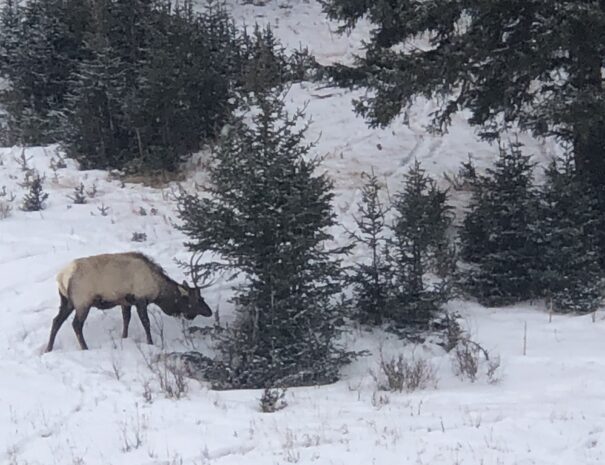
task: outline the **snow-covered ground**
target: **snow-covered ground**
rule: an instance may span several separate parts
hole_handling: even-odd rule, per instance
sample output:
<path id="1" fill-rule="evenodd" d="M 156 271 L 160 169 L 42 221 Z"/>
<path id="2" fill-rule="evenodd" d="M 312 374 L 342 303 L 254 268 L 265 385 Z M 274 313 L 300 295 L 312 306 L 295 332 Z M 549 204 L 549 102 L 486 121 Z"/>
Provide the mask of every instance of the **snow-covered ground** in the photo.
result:
<path id="1" fill-rule="evenodd" d="M 28 149 L 24 153 L 30 165 L 46 175 L 48 209 L 30 214 L 17 209 L 23 195 L 20 147 L 0 149 L 0 205 L 14 192 L 13 210 L 0 226 L 0 464 L 58 465 L 261 464 L 309 463 L 358 465 L 434 464 L 502 464 L 587 465 L 605 463 L 605 322 L 600 311 L 595 317 L 549 316 L 541 304 L 493 309 L 455 300 L 449 307 L 463 314 L 470 335 L 502 360 L 500 381 L 492 385 L 483 375 L 474 384 L 455 377 L 450 357 L 438 345 L 408 346 L 384 333 L 353 330 L 346 337 L 350 347 L 371 349 L 374 353 L 344 368 L 342 381 L 329 386 L 291 389 L 286 393 L 287 408 L 275 413 L 259 412 L 259 391 L 211 391 L 205 384 L 189 379 L 187 395 L 180 399 L 168 398 L 159 383 L 162 365 L 147 366 L 153 355 L 190 348 L 195 344 L 208 351 L 203 336 L 186 337 L 185 325 L 209 326 L 213 320 L 201 318 L 187 324 L 152 309 L 155 347 L 144 345 L 144 333 L 137 317 L 133 317 L 130 339 L 122 340 L 120 310 L 92 311 L 84 328 L 90 351 L 80 351 L 69 321 L 60 330 L 53 353 L 42 354 L 59 303 L 54 276 L 59 268 L 74 257 L 135 249 L 152 255 L 175 279 L 184 277 L 173 258 L 187 259 L 183 235 L 171 225 L 176 220 L 172 187 L 157 189 L 119 182 L 103 171 L 79 171 L 70 159 L 65 168 L 51 170 L 51 161 L 59 159 L 54 147 Z M 287 97 L 292 110 L 308 102 L 307 116 L 313 119 L 308 138 L 320 136 L 316 153 L 325 156 L 324 167 L 334 179 L 337 192 L 335 206 L 343 222 L 350 224 L 359 195 L 360 173 L 373 168 L 393 192 L 399 187 L 410 161 L 416 157 L 433 176 L 455 173 L 470 152 L 480 168 L 490 165 L 497 148 L 476 140 L 474 132 L 459 116 L 446 137 L 431 136 L 422 131 L 431 103 L 415 106 L 409 128 L 398 123 L 385 130 L 370 130 L 352 112 L 349 91 L 304 84 L 293 87 Z M 323 63 L 349 60 L 367 31 L 363 26 L 348 38 L 334 35 L 335 26 L 322 17 L 316 2 L 302 2 L 285 9 L 278 0 L 261 7 L 234 4 L 234 15 L 247 21 L 270 21 L 283 41 L 292 48 L 307 44 Z M 370 370 L 376 371 L 381 346 L 387 356 L 402 353 L 428 359 L 436 369 L 437 385 L 411 393 L 378 392 Z M 219 282 L 204 295 L 210 306 L 230 318 L 229 287 Z M 529 152 L 543 163 L 559 147 L 520 135 Z M 76 205 L 68 198 L 79 183 L 97 192 L 84 205 Z M 191 172 L 185 186 L 204 179 L 203 172 Z M 131 242 L 134 232 L 146 234 L 146 242 Z"/>

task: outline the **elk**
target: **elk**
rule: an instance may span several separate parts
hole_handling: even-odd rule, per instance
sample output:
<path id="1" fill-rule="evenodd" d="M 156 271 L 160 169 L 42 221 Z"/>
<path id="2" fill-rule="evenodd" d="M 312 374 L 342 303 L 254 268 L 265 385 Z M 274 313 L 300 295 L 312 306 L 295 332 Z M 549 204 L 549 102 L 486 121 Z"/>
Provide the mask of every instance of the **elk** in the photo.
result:
<path id="1" fill-rule="evenodd" d="M 213 313 L 202 297 L 197 286 L 191 287 L 184 281 L 181 285 L 171 279 L 160 266 L 144 254 L 136 252 L 104 254 L 75 259 L 62 269 L 56 275 L 60 299 L 60 311 L 53 320 L 46 352 L 51 352 L 58 331 L 71 312 L 75 310 L 72 326 L 82 350 L 88 349 L 83 334 L 83 325 L 92 307 L 104 310 L 121 305 L 123 320 L 122 338 L 127 338 L 132 306 L 136 307 L 139 318 L 145 331 L 148 344 L 153 344 L 147 307 L 151 303 L 156 304 L 165 313 L 172 316 L 182 315 L 186 318 L 192 320 L 198 315 L 210 317 Z"/>

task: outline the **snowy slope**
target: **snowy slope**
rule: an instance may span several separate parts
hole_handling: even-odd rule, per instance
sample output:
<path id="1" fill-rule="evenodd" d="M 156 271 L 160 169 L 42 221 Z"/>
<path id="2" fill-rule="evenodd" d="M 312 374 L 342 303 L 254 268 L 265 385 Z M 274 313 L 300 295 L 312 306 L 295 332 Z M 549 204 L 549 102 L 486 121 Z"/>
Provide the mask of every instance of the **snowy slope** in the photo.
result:
<path id="1" fill-rule="evenodd" d="M 0 326 L 0 464 L 156 465 L 163 464 L 334 464 L 361 465 L 432 464 L 535 464 L 588 465 L 605 463 L 605 344 L 603 315 L 581 317 L 555 316 L 551 321 L 540 304 L 492 310 L 464 302 L 451 302 L 450 307 L 466 316 L 467 328 L 474 338 L 502 360 L 502 379 L 491 385 L 483 375 L 475 384 L 454 377 L 450 356 L 436 345 L 410 347 L 383 333 L 354 330 L 346 337 L 350 347 L 371 349 L 375 354 L 345 368 L 342 381 L 330 386 L 290 389 L 285 396 L 289 407 L 274 414 L 258 412 L 259 391 L 216 392 L 191 379 L 184 399 L 166 398 L 155 370 L 147 366 L 153 355 L 197 346 L 203 351 L 209 350 L 202 336 L 186 337 L 184 325 L 209 326 L 213 320 L 200 318 L 186 323 L 153 309 L 152 327 L 156 345 L 147 347 L 138 317 L 133 317 L 129 340 L 120 339 L 121 319 L 119 310 L 91 312 L 84 331 L 91 350 L 80 352 L 69 321 L 59 332 L 54 353 L 42 354 L 59 301 L 53 276 L 61 266 L 74 257 L 112 251 L 139 250 L 150 254 L 178 280 L 184 276 L 172 259 L 187 258 L 181 233 L 172 227 L 174 215 L 173 185 L 161 190 L 118 181 L 103 171 L 78 171 L 74 161 L 53 172 L 50 161 L 59 159 L 55 147 L 26 149 L 28 164 L 46 175 L 48 209 L 30 214 L 17 209 L 23 195 L 20 147 L 0 149 L 0 192 L 15 193 L 12 215 L 0 221 L 0 307 L 3 317 Z M 373 166 L 392 192 L 399 187 L 404 172 L 416 156 L 434 176 L 455 172 L 470 152 L 481 168 L 489 165 L 496 153 L 496 148 L 476 140 L 474 130 L 457 117 L 449 134 L 441 138 L 423 133 L 430 102 L 415 107 L 409 128 L 399 124 L 384 130 L 371 130 L 351 112 L 351 92 L 302 84 L 292 88 L 287 98 L 292 109 L 308 103 L 307 116 L 313 119 L 308 138 L 320 137 L 317 148 L 337 188 L 336 208 L 343 222 L 350 225 L 358 197 L 359 175 Z M 278 0 L 261 7 L 233 3 L 234 14 L 250 24 L 253 20 L 270 21 L 288 46 L 308 45 L 323 63 L 349 60 L 367 31 L 363 26 L 349 38 L 332 35 L 335 26 L 323 18 L 316 3 L 302 1 L 291 8 L 283 8 Z M 437 372 L 437 386 L 411 393 L 379 393 L 369 370 L 376 370 L 379 347 L 388 355 L 402 352 L 431 360 Z M 220 282 L 206 292 L 206 301 L 227 319 L 231 316 L 228 286 Z M 544 161 L 559 147 L 520 136 L 539 161 Z M 88 191 L 96 186 L 96 194 L 85 205 L 74 205 L 68 197 L 82 181 Z M 203 171 L 191 172 L 185 187 L 205 180 Z M 147 234 L 146 242 L 131 242 L 134 232 Z"/>

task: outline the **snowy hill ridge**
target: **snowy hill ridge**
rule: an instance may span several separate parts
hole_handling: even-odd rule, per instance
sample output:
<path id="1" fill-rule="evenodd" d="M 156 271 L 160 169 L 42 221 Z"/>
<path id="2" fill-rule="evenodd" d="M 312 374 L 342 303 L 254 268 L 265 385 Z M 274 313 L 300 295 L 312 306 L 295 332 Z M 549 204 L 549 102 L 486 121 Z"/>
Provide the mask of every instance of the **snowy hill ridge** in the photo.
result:
<path id="1" fill-rule="evenodd" d="M 63 325 L 51 354 L 42 354 L 59 301 L 54 274 L 72 258 L 99 253 L 136 250 L 149 254 L 177 280 L 184 277 L 173 258 L 189 258 L 183 246 L 185 238 L 175 227 L 174 185 L 159 189 L 119 181 L 103 170 L 79 171 L 72 159 L 57 167 L 61 155 L 55 147 L 21 149 L 16 147 L 0 149 L 0 204 L 10 204 L 13 210 L 0 223 L 0 464 L 21 465 L 155 465 L 306 464 L 387 465 L 410 464 L 484 464 L 597 465 L 605 462 L 605 345 L 603 316 L 554 316 L 551 322 L 542 304 L 493 309 L 462 301 L 451 301 L 448 307 L 463 314 L 470 335 L 503 362 L 499 382 L 492 384 L 482 375 L 474 384 L 455 377 L 451 356 L 435 344 L 411 346 L 384 332 L 353 329 L 345 338 L 350 347 L 369 350 L 373 353 L 344 368 L 342 380 L 330 386 L 289 389 L 286 394 L 287 408 L 274 413 L 259 412 L 260 391 L 212 391 L 203 383 L 187 379 L 188 390 L 180 400 L 166 395 L 165 383 L 175 383 L 163 366 L 152 361 L 154 355 L 196 347 L 204 353 L 209 350 L 203 336 L 188 336 L 186 326 L 212 326 L 212 320 L 199 318 L 191 323 L 172 318 L 151 307 L 154 346 L 148 347 L 139 320 L 133 317 L 129 339 L 122 340 L 120 310 L 92 310 L 84 330 L 91 350 L 81 352 L 70 324 Z M 480 169 L 491 165 L 498 148 L 477 140 L 474 131 L 459 114 L 447 136 L 428 135 L 424 129 L 432 103 L 417 103 L 408 126 L 397 123 L 386 129 L 370 129 L 352 111 L 353 92 L 305 83 L 293 86 L 286 97 L 291 111 L 308 103 L 309 140 L 319 139 L 316 152 L 326 158 L 322 166 L 335 181 L 335 207 L 342 223 L 350 226 L 359 196 L 360 173 L 372 169 L 394 192 L 414 157 L 443 184 L 442 173 L 455 173 L 470 153 Z M 315 2 L 299 2 L 287 8 L 278 0 L 262 6 L 231 4 L 235 18 L 270 22 L 287 47 L 308 46 L 321 63 L 350 61 L 368 28 L 362 25 L 350 36 L 337 36 Z M 401 353 L 430 361 L 436 372 L 436 385 L 410 393 L 380 392 L 370 371 L 377 372 L 380 349 L 387 357 Z M 45 211 L 24 213 L 19 208 L 24 192 L 23 155 L 28 166 L 45 175 L 44 189 L 49 195 Z M 207 303 L 228 320 L 232 313 L 227 283 L 218 283 L 204 292 Z M 561 149 L 556 144 L 519 135 L 527 150 L 542 162 Z M 82 182 L 87 193 L 87 203 L 78 205 L 70 197 Z M 206 180 L 203 170 L 197 170 L 182 184 L 186 188 Z M 141 242 L 132 241 L 135 232 L 147 239 Z"/>

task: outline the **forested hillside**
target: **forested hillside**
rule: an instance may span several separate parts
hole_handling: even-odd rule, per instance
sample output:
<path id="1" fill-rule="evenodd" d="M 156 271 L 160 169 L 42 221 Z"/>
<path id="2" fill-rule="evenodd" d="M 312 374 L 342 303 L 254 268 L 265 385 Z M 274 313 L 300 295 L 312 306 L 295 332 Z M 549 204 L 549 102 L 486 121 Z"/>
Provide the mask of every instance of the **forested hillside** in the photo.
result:
<path id="1" fill-rule="evenodd" d="M 602 304 L 605 246 L 600 67 L 605 9 L 598 1 L 505 2 L 292 0 L 241 1 L 99 0 L 5 0 L 0 13 L 0 292 L 0 464 L 170 464 L 399 463 L 596 464 L 604 461 L 602 395 L 605 371 Z M 113 303 L 95 279 L 89 286 L 93 306 L 149 304 L 153 344 L 149 344 L 138 314 L 133 311 L 128 338 L 124 337 L 121 308 L 91 309 L 83 328 L 89 350 L 80 350 L 70 315 L 59 331 L 52 352 L 44 351 L 61 301 L 56 273 L 77 257 L 128 251 L 143 252 L 159 265 L 183 300 L 189 286 L 196 286 L 213 314 L 189 319 L 162 300 L 138 300 L 137 288 Z"/>

